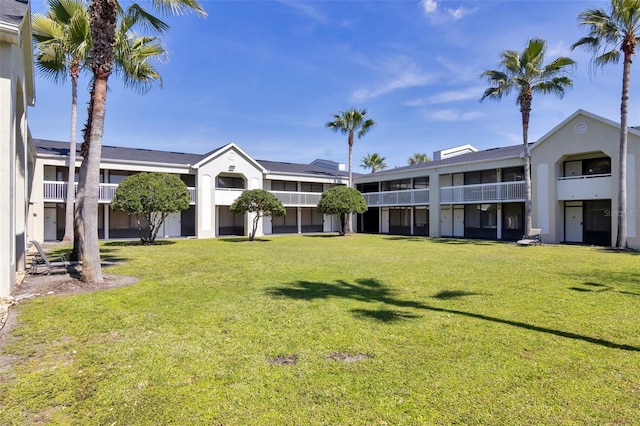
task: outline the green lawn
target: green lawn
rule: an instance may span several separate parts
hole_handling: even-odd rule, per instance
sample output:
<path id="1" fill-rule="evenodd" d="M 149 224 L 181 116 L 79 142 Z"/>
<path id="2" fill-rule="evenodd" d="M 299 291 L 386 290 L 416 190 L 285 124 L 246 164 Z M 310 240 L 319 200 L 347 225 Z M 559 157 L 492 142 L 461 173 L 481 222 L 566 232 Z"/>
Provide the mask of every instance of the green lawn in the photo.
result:
<path id="1" fill-rule="evenodd" d="M 640 424 L 640 255 L 596 248 L 565 246 L 518 247 L 513 244 L 364 235 L 342 237 L 273 237 L 251 243 L 237 240 L 182 240 L 152 247 L 109 242 L 102 246 L 104 258 L 125 260 L 125 265 L 107 269 L 104 273 L 140 276 L 141 281 L 131 287 L 89 294 L 41 297 L 17 306 L 19 324 L 4 352 L 18 358 L 11 368 L 0 371 L 0 424 L 185 425 L 395 425 L 452 424 Z M 355 359 L 349 362 L 339 359 L 348 355 Z"/>

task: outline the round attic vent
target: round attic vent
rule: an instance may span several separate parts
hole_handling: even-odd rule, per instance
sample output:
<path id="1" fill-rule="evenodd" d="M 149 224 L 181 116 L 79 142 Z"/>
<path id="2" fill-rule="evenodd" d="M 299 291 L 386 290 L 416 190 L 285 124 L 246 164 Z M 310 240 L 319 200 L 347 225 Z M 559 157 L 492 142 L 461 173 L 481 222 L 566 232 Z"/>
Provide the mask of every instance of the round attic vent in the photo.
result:
<path id="1" fill-rule="evenodd" d="M 579 122 L 575 124 L 574 129 L 574 133 L 577 134 L 583 134 L 587 131 L 588 127 L 586 123 L 584 122 Z"/>

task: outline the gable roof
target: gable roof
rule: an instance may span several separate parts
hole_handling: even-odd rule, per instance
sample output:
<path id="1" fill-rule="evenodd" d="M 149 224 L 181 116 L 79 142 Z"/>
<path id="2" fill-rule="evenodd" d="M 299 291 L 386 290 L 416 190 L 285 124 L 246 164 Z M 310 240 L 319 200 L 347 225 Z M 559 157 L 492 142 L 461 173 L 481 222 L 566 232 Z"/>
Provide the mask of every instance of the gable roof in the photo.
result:
<path id="1" fill-rule="evenodd" d="M 534 145 L 531 149 L 534 149 L 548 140 L 554 134 L 560 129 L 567 125 L 570 121 L 579 116 L 583 116 L 589 118 L 617 129 L 620 129 L 620 123 L 616 122 L 595 114 L 582 109 L 578 109 L 572 114 L 557 125 L 540 138 Z M 640 130 L 633 127 L 629 127 L 628 130 L 629 134 L 640 136 Z"/>
<path id="2" fill-rule="evenodd" d="M 204 157 L 200 154 L 193 154 L 135 148 L 121 147 L 103 145 L 101 153 L 102 159 L 107 160 L 123 160 L 135 162 L 162 163 L 168 164 L 187 165 L 195 164 Z M 69 142 L 64 142 L 41 139 L 33 139 L 33 143 L 36 149 L 37 154 L 42 155 L 69 156 Z M 78 143 L 76 149 L 77 156 L 80 156 L 80 143 Z"/>
<path id="3" fill-rule="evenodd" d="M 170 164 L 196 166 L 204 161 L 220 152 L 224 152 L 232 147 L 245 155 L 234 143 L 224 145 L 205 154 L 196 154 L 123 147 L 102 145 L 102 159 L 107 160 Z M 313 175 L 320 177 L 347 176 L 346 172 L 308 164 L 282 162 L 261 160 L 252 160 L 266 172 Z M 33 139 L 33 144 L 38 155 L 69 156 L 69 142 L 65 142 L 42 139 Z M 80 142 L 76 149 L 77 156 L 80 156 Z"/>
<path id="4" fill-rule="evenodd" d="M 235 151 L 259 169 L 262 169 L 263 173 L 265 171 L 261 164 L 260 164 L 240 148 L 235 143 L 231 142 L 213 150 L 202 156 L 200 160 L 193 165 L 194 168 L 199 168 L 204 164 L 217 157 L 231 150 Z"/>

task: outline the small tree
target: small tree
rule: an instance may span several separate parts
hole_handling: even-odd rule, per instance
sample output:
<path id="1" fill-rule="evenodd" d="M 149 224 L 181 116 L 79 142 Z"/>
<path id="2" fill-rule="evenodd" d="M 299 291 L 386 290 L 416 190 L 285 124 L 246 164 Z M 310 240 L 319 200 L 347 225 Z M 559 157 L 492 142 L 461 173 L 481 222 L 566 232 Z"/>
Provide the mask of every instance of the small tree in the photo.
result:
<path id="1" fill-rule="evenodd" d="M 261 189 L 245 190 L 241 196 L 234 201 L 230 207 L 231 214 L 237 214 L 254 213 L 252 224 L 252 230 L 249 236 L 250 241 L 254 240 L 258 224 L 260 218 L 265 216 L 280 217 L 286 215 L 286 210 L 278 198 L 270 192 Z"/>
<path id="2" fill-rule="evenodd" d="M 189 192 L 186 185 L 178 176 L 166 173 L 140 173 L 125 178 L 119 185 L 110 206 L 115 210 L 125 211 L 130 215 L 135 215 L 137 222 L 140 239 L 143 244 L 153 244 L 160 228 L 169 213 L 177 212 L 188 209 L 190 200 Z"/>
<path id="3" fill-rule="evenodd" d="M 317 206 L 319 212 L 325 214 L 338 215 L 340 224 L 339 235 L 344 236 L 345 234 L 347 218 L 350 214 L 357 213 L 364 213 L 368 208 L 363 196 L 359 191 L 353 188 L 349 188 L 344 186 L 336 186 L 324 192 Z"/>

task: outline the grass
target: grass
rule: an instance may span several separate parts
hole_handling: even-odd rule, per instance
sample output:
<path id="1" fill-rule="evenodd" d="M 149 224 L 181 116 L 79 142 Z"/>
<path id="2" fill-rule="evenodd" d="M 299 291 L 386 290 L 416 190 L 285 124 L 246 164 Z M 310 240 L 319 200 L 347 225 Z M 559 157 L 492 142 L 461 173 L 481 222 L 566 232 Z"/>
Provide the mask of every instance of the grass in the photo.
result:
<path id="1" fill-rule="evenodd" d="M 565 424 L 640 424 L 640 334 L 637 327 L 640 308 L 639 254 L 576 246 L 518 247 L 512 244 L 388 236 L 359 235 L 344 237 L 276 237 L 252 243 L 241 240 L 183 240 L 154 247 L 105 242 L 102 257 L 126 260 L 123 266 L 111 267 L 106 273 L 140 276 L 141 281 L 133 286 L 98 293 L 38 298 L 17 306 L 19 324 L 3 351 L 17 360 L 0 373 L 0 424 L 58 424 L 155 425 L 159 424 L 258 425 Z M 336 360 L 338 354 L 354 356 L 352 363 Z M 290 366 L 273 360 L 290 360 Z"/>

